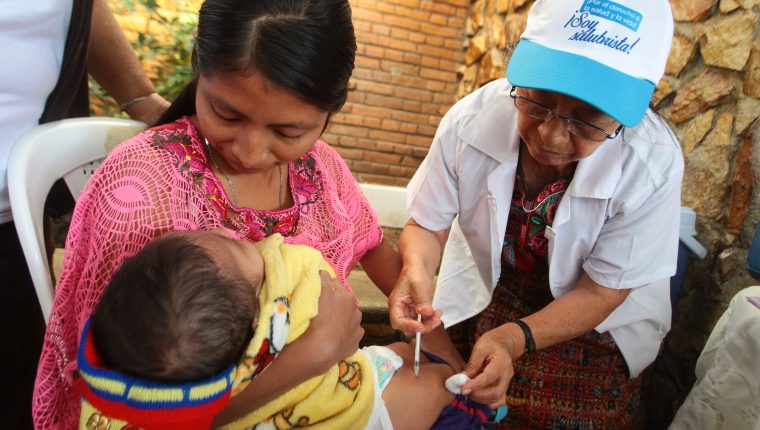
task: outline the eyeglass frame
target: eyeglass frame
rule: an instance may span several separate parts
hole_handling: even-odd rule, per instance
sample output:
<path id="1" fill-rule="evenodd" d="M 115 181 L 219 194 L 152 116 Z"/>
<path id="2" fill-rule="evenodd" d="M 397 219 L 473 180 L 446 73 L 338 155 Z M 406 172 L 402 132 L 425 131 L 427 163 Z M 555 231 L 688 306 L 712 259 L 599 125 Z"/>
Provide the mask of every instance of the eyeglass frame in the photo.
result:
<path id="1" fill-rule="evenodd" d="M 588 126 L 605 134 L 605 137 L 600 140 L 593 139 L 585 136 L 580 135 L 572 131 L 573 129 L 568 126 L 568 131 L 572 134 L 581 138 L 597 142 L 603 142 L 606 140 L 616 138 L 620 133 L 624 127 L 621 123 L 612 134 L 600 127 L 576 118 L 568 117 L 561 115 L 550 109 L 526 97 L 515 94 L 518 87 L 513 85 L 510 91 L 510 96 L 513 100 L 516 109 L 520 112 L 532 118 L 543 121 L 546 121 L 553 117 L 559 118 L 566 123 L 575 123 Z M 524 111 L 517 106 L 517 99 L 519 98 L 546 112 L 543 116 L 536 116 L 536 114 Z"/>

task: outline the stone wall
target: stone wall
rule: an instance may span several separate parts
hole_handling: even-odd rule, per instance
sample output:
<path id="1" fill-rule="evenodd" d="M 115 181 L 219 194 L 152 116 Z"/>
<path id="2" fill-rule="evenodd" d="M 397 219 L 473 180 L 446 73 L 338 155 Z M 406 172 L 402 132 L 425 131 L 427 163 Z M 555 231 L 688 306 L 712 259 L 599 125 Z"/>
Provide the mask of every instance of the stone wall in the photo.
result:
<path id="1" fill-rule="evenodd" d="M 366 182 L 405 186 L 426 154 L 441 117 L 455 101 L 456 69 L 461 60 L 464 23 L 469 4 L 468 0 L 351 0 L 358 47 L 356 63 L 347 104 L 341 112 L 333 118 L 324 139 L 337 149 L 360 182 Z"/>
<path id="2" fill-rule="evenodd" d="M 658 360 L 645 373 L 644 408 L 641 421 L 646 429 L 666 428 L 694 381 L 694 364 L 714 324 L 735 292 L 749 285 L 760 283 L 750 278 L 744 265 L 753 228 L 760 218 L 760 199 L 754 190 L 760 189 L 760 129 L 757 119 L 760 114 L 760 48 L 758 22 L 760 0 L 670 0 L 676 24 L 674 40 L 664 78 L 656 91 L 653 103 L 678 136 L 683 148 L 686 168 L 682 191 L 682 204 L 694 209 L 698 216 L 698 239 L 710 252 L 704 260 L 692 259 L 686 277 L 683 293 L 673 317 L 673 326 Z M 465 29 L 466 37 L 464 62 L 458 69 L 457 97 L 461 97 L 490 81 L 504 76 L 510 50 L 519 40 L 532 2 L 525 0 L 478 0 L 472 2 Z"/>

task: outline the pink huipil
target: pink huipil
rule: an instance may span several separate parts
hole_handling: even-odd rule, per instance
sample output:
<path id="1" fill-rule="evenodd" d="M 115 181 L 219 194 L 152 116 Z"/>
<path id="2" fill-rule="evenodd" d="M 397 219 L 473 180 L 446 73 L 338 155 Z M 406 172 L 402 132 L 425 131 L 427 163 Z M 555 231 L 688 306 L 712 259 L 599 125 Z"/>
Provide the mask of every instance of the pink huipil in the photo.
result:
<path id="1" fill-rule="evenodd" d="M 289 185 L 295 203 L 293 207 L 279 211 L 259 211 L 235 208 L 226 195 L 219 181 L 210 169 L 195 127 L 186 117 L 176 122 L 150 129 L 119 145 L 93 175 L 78 200 L 67 239 L 64 263 L 46 333 L 35 386 L 33 416 L 36 428 L 45 429 L 53 428 L 72 429 L 78 426 L 80 403 L 71 383 L 76 364 L 76 354 L 79 335 L 113 272 L 125 258 L 133 255 L 154 237 L 173 230 L 225 228 L 243 238 L 258 240 L 274 232 L 282 233 L 288 243 L 306 244 L 318 249 L 333 266 L 340 281 L 346 284 L 348 274 L 366 252 L 378 246 L 382 239 L 382 232 L 375 214 L 343 160 L 330 146 L 319 140 L 307 154 L 289 164 Z"/>

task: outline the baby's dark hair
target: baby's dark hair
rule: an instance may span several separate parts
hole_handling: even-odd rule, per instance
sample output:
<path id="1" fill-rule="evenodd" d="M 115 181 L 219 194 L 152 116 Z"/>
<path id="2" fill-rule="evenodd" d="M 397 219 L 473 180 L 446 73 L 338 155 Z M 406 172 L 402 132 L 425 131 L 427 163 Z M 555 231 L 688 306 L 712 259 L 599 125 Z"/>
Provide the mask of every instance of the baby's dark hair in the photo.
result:
<path id="1" fill-rule="evenodd" d="M 258 312 L 258 299 L 252 295 L 253 288 L 243 286 L 246 280 L 223 273 L 205 248 L 194 242 L 187 233 L 175 232 L 156 238 L 137 254 L 126 260 L 116 272 L 105 290 L 92 318 L 91 329 L 95 348 L 105 366 L 139 378 L 167 382 L 188 382 L 207 378 L 221 371 L 239 359 L 252 335 L 251 325 Z"/>

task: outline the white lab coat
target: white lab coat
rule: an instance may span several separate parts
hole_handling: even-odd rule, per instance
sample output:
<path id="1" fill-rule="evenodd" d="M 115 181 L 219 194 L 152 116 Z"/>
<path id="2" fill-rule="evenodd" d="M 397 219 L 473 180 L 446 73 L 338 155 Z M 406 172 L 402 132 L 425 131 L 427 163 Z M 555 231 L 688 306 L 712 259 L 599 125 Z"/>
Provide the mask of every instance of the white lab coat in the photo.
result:
<path id="1" fill-rule="evenodd" d="M 573 289 L 584 271 L 596 282 L 608 288 L 633 290 L 626 300 L 595 329 L 599 332 L 610 332 L 628 364 L 631 377 L 636 376 L 655 359 L 662 339 L 670 329 L 671 309 L 669 294 L 669 279 L 676 271 L 680 210 L 680 187 L 683 170 L 683 157 L 677 141 L 665 124 L 649 111 L 642 124 L 601 145 L 591 156 L 579 161 L 573 178 L 559 205 L 553 225 L 547 229 L 550 289 L 555 299 Z M 407 207 L 412 218 L 423 227 L 435 231 L 452 228 L 444 251 L 433 306 L 443 311 L 444 325 L 450 326 L 482 311 L 489 303 L 501 270 L 500 255 L 514 186 L 519 150 L 519 137 L 516 125 L 516 110 L 509 94 L 510 84 L 503 78 L 485 86 L 458 102 L 442 120 L 429 153 L 408 185 Z"/>

